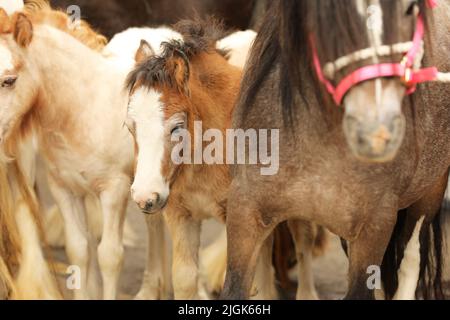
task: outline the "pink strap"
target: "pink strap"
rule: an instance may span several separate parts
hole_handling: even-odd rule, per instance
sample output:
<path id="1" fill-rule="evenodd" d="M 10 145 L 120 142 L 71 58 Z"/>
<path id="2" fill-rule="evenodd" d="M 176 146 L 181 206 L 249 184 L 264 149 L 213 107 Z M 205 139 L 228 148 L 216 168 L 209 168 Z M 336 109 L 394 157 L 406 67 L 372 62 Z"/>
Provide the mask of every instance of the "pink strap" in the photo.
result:
<path id="1" fill-rule="evenodd" d="M 406 56 L 406 66 L 410 68 L 411 67 L 413 66 L 415 58 L 421 48 L 425 30 L 423 16 L 420 14 L 417 19 L 416 28 L 413 39 L 413 44 Z"/>
<path id="2" fill-rule="evenodd" d="M 427 4 L 428 8 L 432 9 L 436 7 L 438 4 L 438 0 L 427 0 Z"/>
<path id="3" fill-rule="evenodd" d="M 344 95 L 355 85 L 361 83 L 365 81 L 374 79 L 382 77 L 388 77 L 393 76 L 402 77 L 405 73 L 405 67 L 399 64 L 386 63 L 386 64 L 369 65 L 356 70 L 352 73 L 347 76 L 341 81 L 337 87 L 333 96 L 334 100 L 337 105 L 341 105 Z"/>
<path id="4" fill-rule="evenodd" d="M 362 67 L 344 78 L 339 84 L 332 94 L 334 100 L 337 105 L 341 105 L 343 99 L 347 92 L 354 86 L 365 81 L 381 78 L 390 77 L 397 77 L 404 78 L 407 68 L 401 64 L 386 63 L 384 64 L 379 64 Z M 416 85 L 420 83 L 436 80 L 438 73 L 438 68 L 432 67 L 430 68 L 426 68 L 416 71 L 412 71 L 410 81 L 405 85 L 409 88 L 408 93 L 409 94 L 413 93 Z"/>
<path id="5" fill-rule="evenodd" d="M 331 82 L 324 76 L 321 65 L 318 55 L 317 49 L 315 43 L 314 38 L 311 34 L 310 39 L 310 43 L 311 49 L 313 56 L 313 62 L 317 77 L 318 77 L 319 81 L 323 83 L 330 94 L 333 95 L 335 94 L 335 89 Z"/>
<path id="6" fill-rule="evenodd" d="M 318 78 L 325 86 L 328 92 L 332 95 L 335 102 L 338 106 L 341 105 L 343 99 L 346 93 L 354 86 L 365 81 L 378 78 L 393 77 L 399 77 L 406 81 L 405 85 L 408 87 L 407 94 L 412 94 L 415 90 L 417 84 L 436 80 L 439 71 L 434 67 L 421 69 L 416 71 L 411 69 L 414 64 L 414 60 L 421 48 L 425 32 L 425 28 L 423 16 L 419 14 L 413 40 L 413 44 L 410 50 L 405 56 L 405 63 L 388 63 L 371 65 L 360 68 L 344 78 L 336 87 L 324 76 L 313 36 L 310 36 L 310 42 L 314 67 Z M 427 5 L 430 9 L 436 7 L 438 3 L 437 0 L 427 0 Z M 411 74 L 407 75 L 408 71 Z M 408 76 L 408 79 L 404 79 Z"/>

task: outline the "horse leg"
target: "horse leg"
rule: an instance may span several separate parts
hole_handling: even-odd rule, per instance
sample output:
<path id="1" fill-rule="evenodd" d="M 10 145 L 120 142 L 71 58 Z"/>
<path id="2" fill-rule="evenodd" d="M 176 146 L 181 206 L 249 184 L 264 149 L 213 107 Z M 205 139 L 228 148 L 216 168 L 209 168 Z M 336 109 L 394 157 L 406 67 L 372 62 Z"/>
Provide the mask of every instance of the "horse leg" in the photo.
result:
<path id="1" fill-rule="evenodd" d="M 172 240 L 173 251 L 172 264 L 172 278 L 174 294 L 174 298 L 177 300 L 199 299 L 198 292 L 199 255 L 201 222 L 191 218 L 187 212 L 173 211 L 167 207 L 165 214 L 166 220 Z"/>
<path id="2" fill-rule="evenodd" d="M 166 292 L 164 292 L 165 287 L 164 278 L 165 280 L 164 273 L 166 269 L 166 252 L 163 214 L 157 214 L 153 215 L 146 215 L 145 217 L 147 225 L 148 235 L 147 233 L 148 240 L 147 255 L 146 268 L 144 272 L 143 282 L 139 292 L 134 299 L 138 300 L 150 300 L 163 299 Z"/>
<path id="3" fill-rule="evenodd" d="M 227 239 L 228 243 L 227 252 L 228 259 L 226 277 L 223 291 L 221 295 L 221 299 L 236 300 L 243 300 L 249 297 L 254 276 L 259 253 L 264 241 L 273 231 L 276 225 L 272 219 L 264 217 L 262 213 L 253 206 L 242 203 L 242 198 L 240 194 L 228 197 L 235 201 L 228 201 L 227 216 Z M 237 189 L 233 192 L 240 192 Z"/>
<path id="4" fill-rule="evenodd" d="M 74 299 L 79 300 L 94 298 L 89 293 L 88 284 L 90 260 L 94 258 L 90 255 L 92 243 L 90 237 L 86 220 L 86 214 L 84 208 L 83 198 L 75 196 L 71 192 L 57 184 L 53 178 L 49 178 L 49 186 L 53 196 L 60 210 L 64 220 L 65 230 L 65 239 L 67 256 L 71 264 L 79 268 L 80 272 L 80 288 L 74 288 Z"/>
<path id="5" fill-rule="evenodd" d="M 288 223 L 289 229 L 294 240 L 297 260 L 298 276 L 298 285 L 296 299 L 299 300 L 319 300 L 319 298 L 315 288 L 312 266 L 314 242 L 314 232 L 312 223 L 299 220 L 289 220 Z"/>
<path id="6" fill-rule="evenodd" d="M 391 208 L 384 207 L 384 211 L 370 213 L 369 219 L 365 222 L 356 238 L 348 242 L 349 268 L 349 290 L 346 296 L 347 300 L 370 300 L 375 299 L 375 288 L 370 288 L 369 281 L 371 276 L 369 267 L 379 268 L 381 273 L 381 266 L 386 249 L 390 241 L 393 230 L 396 222 L 397 210 L 397 206 L 391 206 Z"/>
<path id="7" fill-rule="evenodd" d="M 420 233 L 428 228 L 431 222 L 440 209 L 445 196 L 448 180 L 448 171 L 422 198 L 407 209 L 407 215 L 402 237 L 405 243 L 410 239 L 405 249 L 403 258 L 398 273 L 398 287 L 393 299 L 398 300 L 414 300 L 420 274 L 421 257 L 420 248 Z"/>
<path id="8" fill-rule="evenodd" d="M 269 236 L 265 241 L 261 249 L 261 252 L 257 262 L 254 284 L 256 290 L 256 294 L 252 295 L 252 299 L 257 300 L 274 300 L 278 298 L 278 294 L 275 285 L 275 272 L 273 266 L 272 260 L 273 254 L 273 236 Z"/>
<path id="9" fill-rule="evenodd" d="M 100 195 L 100 199 L 103 215 L 103 225 L 102 238 L 98 248 L 98 256 L 100 268 L 103 280 L 103 299 L 108 300 L 117 299 L 118 283 L 123 263 L 124 250 L 123 241 L 123 228 L 125 217 L 129 188 L 129 179 L 125 177 L 116 180 L 109 184 L 109 188 L 104 190 Z"/>
<path id="10" fill-rule="evenodd" d="M 423 216 L 417 223 L 411 238 L 405 249 L 403 258 L 399 269 L 397 273 L 398 275 L 398 288 L 392 300 L 415 300 L 415 294 L 420 274 L 420 233 L 424 218 Z"/>

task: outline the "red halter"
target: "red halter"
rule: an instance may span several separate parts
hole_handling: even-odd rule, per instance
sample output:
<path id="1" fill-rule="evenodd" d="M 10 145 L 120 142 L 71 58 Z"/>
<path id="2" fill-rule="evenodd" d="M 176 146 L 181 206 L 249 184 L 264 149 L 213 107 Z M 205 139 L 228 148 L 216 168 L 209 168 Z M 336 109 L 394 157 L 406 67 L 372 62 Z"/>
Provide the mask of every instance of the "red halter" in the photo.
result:
<path id="1" fill-rule="evenodd" d="M 349 90 L 354 86 L 362 82 L 378 78 L 389 77 L 400 77 L 408 89 L 407 94 L 411 94 L 415 92 L 417 84 L 436 80 L 438 73 L 437 68 L 433 67 L 416 70 L 413 68 L 416 57 L 421 49 L 425 31 L 424 20 L 422 14 L 418 14 L 416 28 L 413 39 L 412 46 L 402 60 L 401 63 L 384 63 L 371 65 L 360 68 L 350 74 L 340 81 L 336 88 L 324 75 L 313 38 L 310 39 L 314 66 L 319 81 L 323 83 L 337 105 L 341 105 L 344 97 Z M 437 0 L 427 0 L 427 7 L 432 8 L 437 7 Z"/>

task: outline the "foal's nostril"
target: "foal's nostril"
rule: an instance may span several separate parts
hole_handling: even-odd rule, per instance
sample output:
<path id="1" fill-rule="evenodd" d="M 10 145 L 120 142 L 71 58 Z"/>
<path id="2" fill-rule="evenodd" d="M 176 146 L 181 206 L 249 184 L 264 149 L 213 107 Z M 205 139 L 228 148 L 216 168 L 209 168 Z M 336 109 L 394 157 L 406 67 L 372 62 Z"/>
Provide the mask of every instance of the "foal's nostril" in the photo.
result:
<path id="1" fill-rule="evenodd" d="M 147 200 L 147 201 L 145 204 L 144 211 L 146 211 L 150 212 L 158 208 L 160 201 L 160 195 L 157 193 L 153 193 L 151 198 Z"/>
<path id="2" fill-rule="evenodd" d="M 154 206 L 154 201 L 152 200 L 148 200 L 145 205 L 145 206 L 144 210 L 147 211 L 152 211 Z"/>

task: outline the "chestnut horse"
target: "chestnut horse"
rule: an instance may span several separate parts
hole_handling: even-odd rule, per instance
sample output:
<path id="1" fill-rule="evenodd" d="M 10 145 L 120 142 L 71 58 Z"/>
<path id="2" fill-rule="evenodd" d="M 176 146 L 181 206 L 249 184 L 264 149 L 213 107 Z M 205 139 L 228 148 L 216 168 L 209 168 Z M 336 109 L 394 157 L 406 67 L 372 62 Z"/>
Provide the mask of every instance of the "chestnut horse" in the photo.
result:
<path id="1" fill-rule="evenodd" d="M 344 110 L 336 106 L 325 90 L 314 63 L 317 52 L 321 61 L 333 61 L 356 50 L 388 44 L 411 40 L 418 20 L 417 12 L 421 13 L 428 25 L 423 65 L 435 65 L 442 71 L 450 71 L 450 62 L 448 58 L 450 3 L 442 1 L 434 12 L 426 8 L 426 1 L 411 1 L 357 0 L 344 2 L 323 0 L 279 0 L 274 2 L 255 43 L 242 84 L 240 96 L 234 114 L 233 127 L 244 129 L 280 128 L 280 170 L 276 176 L 261 176 L 259 165 L 234 166 L 227 207 L 228 262 L 223 299 L 248 299 L 259 252 L 265 240 L 280 222 L 295 218 L 311 221 L 324 226 L 347 241 L 350 266 L 348 299 L 374 299 L 374 289 L 367 285 L 368 270 L 380 267 L 387 298 L 392 297 L 396 284 L 396 272 L 403 248 L 420 217 L 426 216 L 421 235 L 421 279 L 427 282 L 421 287 L 425 297 L 443 298 L 441 282 L 442 271 L 441 232 L 439 222 L 439 212 L 447 183 L 450 160 L 448 137 L 450 133 L 449 88 L 439 83 L 419 85 L 415 94 L 403 100 L 405 90 L 399 78 L 373 79 L 352 88 L 344 98 L 345 111 L 351 115 L 347 138 L 342 129 Z M 361 61 L 351 68 L 392 59 L 399 55 L 378 57 L 375 49 L 366 61 Z M 385 161 L 397 154 L 392 160 L 385 163 L 361 162 L 354 155 L 354 151 L 368 159 Z M 373 127 L 376 131 L 383 127 L 379 135 L 371 135 Z M 429 253 L 435 257 L 436 261 L 426 259 Z"/>
<path id="2" fill-rule="evenodd" d="M 154 0 L 110 0 L 106 1 L 102 0 L 51 0 L 52 7 L 64 9 L 64 11 L 74 5 L 78 5 L 81 10 L 81 16 L 108 38 L 112 38 L 115 34 L 131 27 L 140 27 L 144 26 L 153 27 L 164 25 L 169 25 L 175 23 L 181 19 L 188 19 L 194 16 L 205 17 L 211 15 L 223 20 L 229 29 L 237 29 L 244 30 L 257 27 L 264 12 L 267 5 L 267 0 L 170 0 L 166 1 Z"/>
<path id="3" fill-rule="evenodd" d="M 144 41 L 137 54 L 137 66 L 129 76 L 128 85 L 130 92 L 127 125 L 135 139 L 137 154 L 135 179 L 132 188 L 132 197 L 144 211 L 150 214 L 163 211 L 172 236 L 173 248 L 173 285 L 176 299 L 197 298 L 198 266 L 198 253 L 201 221 L 212 217 L 225 223 L 226 213 L 225 206 L 230 179 L 229 166 L 223 163 L 178 163 L 173 160 L 172 151 L 185 132 L 194 138 L 194 130 L 199 129 L 197 121 L 201 121 L 200 128 L 205 131 L 211 129 L 224 135 L 231 122 L 231 117 L 241 78 L 241 69 L 229 64 L 222 50 L 216 49 L 216 42 L 223 32 L 215 23 L 182 21 L 174 27 L 182 34 L 183 40 L 164 43 L 164 52 L 160 55 L 145 54 L 153 51 Z M 298 299 L 317 299 L 311 272 L 311 253 L 314 242 L 314 228 L 307 224 L 292 221 L 291 225 L 296 243 L 302 283 L 299 288 Z M 269 240 L 266 249 L 262 254 L 255 283 L 258 298 L 275 298 L 274 275 L 271 265 L 272 255 L 272 244 Z M 193 154 L 206 148 L 206 143 L 197 144 L 186 136 L 189 151 Z M 153 123 L 159 120 L 159 130 Z"/>

